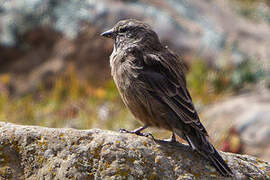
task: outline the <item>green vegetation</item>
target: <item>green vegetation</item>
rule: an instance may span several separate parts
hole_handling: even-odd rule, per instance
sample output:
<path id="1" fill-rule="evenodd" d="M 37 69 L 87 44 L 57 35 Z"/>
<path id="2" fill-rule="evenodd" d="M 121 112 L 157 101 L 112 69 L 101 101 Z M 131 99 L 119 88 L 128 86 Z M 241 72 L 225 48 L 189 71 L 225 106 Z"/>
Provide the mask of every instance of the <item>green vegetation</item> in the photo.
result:
<path id="1" fill-rule="evenodd" d="M 39 89 L 35 92 L 21 97 L 11 97 L 8 92 L 1 92 L 0 97 L 0 121 L 7 121 L 20 124 L 38 125 L 52 127 L 73 127 L 81 129 L 93 128 L 94 127 L 110 129 L 118 129 L 122 127 L 130 128 L 127 126 L 134 123 L 127 123 L 121 122 L 125 120 L 135 121 L 124 107 L 120 99 L 117 91 L 112 80 L 105 83 L 103 87 L 92 87 L 90 83 L 79 81 L 71 67 L 69 70 L 56 80 L 50 90 L 46 89 L 41 84 Z"/>
<path id="2" fill-rule="evenodd" d="M 265 20 L 269 22 L 270 20 L 268 16 L 269 12 L 270 2 L 270 0 L 231 0 L 231 5 L 235 10 L 238 13 L 249 19 L 256 21 L 261 20 Z"/>
<path id="3" fill-rule="evenodd" d="M 238 93 L 242 90 L 246 89 L 250 86 L 254 85 L 265 76 L 264 70 L 250 60 L 246 60 L 242 62 L 237 65 L 234 65 L 229 63 L 220 68 L 211 68 L 202 60 L 198 59 L 193 61 L 190 71 L 187 76 L 187 83 L 195 101 L 198 100 L 205 105 L 230 94 L 234 93 Z"/>
<path id="4" fill-rule="evenodd" d="M 116 130 L 123 128 L 132 129 L 139 126 L 139 124 L 125 107 L 120 98 L 117 90 L 112 80 L 110 80 L 101 87 L 92 86 L 91 82 L 80 81 L 71 67 L 62 76 L 57 78 L 53 84 L 51 89 L 47 89 L 41 84 L 37 90 L 22 97 L 13 97 L 7 92 L 1 92 L 0 97 L 0 121 L 7 121 L 19 124 L 38 125 L 52 127 L 72 127 L 80 129 L 99 128 Z M 262 78 L 265 73 L 248 60 L 236 66 L 230 65 L 226 65 L 219 69 L 209 67 L 204 60 L 196 59 L 191 66 L 190 71 L 187 75 L 187 82 L 195 103 L 207 104 L 222 98 L 232 93 L 237 93 L 250 85 L 254 84 Z M 154 133 L 155 136 L 161 138 L 168 137 L 169 133 L 165 131 L 161 134 L 159 129 L 159 133 Z M 0 77 L 1 83 L 6 83 L 10 78 L 6 75 Z"/>

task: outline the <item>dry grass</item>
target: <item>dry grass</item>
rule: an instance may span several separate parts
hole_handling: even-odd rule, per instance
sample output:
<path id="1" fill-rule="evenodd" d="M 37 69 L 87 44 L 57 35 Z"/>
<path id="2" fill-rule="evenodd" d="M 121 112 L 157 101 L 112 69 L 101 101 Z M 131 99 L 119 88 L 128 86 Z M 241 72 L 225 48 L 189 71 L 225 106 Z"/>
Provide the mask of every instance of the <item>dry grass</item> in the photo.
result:
<path id="1" fill-rule="evenodd" d="M 71 127 L 79 129 L 83 129 L 98 128 L 116 130 L 121 128 L 134 129 L 140 125 L 122 103 L 117 90 L 112 80 L 108 80 L 104 85 L 97 87 L 91 85 L 91 82 L 81 82 L 77 77 L 72 67 L 61 76 L 55 80 L 51 89 L 44 88 L 42 84 L 34 93 L 30 93 L 22 97 L 11 97 L 8 92 L 4 91 L 0 93 L 0 121 L 6 121 L 21 124 L 35 125 L 51 127 Z M 212 103 L 225 97 L 232 93 L 236 93 L 247 84 L 256 83 L 260 76 L 257 71 L 254 71 L 250 63 L 243 64 L 236 67 L 227 66 L 222 69 L 212 69 L 202 60 L 196 59 L 192 65 L 190 71 L 187 76 L 188 85 L 194 101 L 198 104 L 204 105 Z M 151 130 L 157 138 L 168 138 L 170 133 L 166 131 L 155 130 Z M 0 80 L 3 83 L 9 79 L 7 74 Z"/>

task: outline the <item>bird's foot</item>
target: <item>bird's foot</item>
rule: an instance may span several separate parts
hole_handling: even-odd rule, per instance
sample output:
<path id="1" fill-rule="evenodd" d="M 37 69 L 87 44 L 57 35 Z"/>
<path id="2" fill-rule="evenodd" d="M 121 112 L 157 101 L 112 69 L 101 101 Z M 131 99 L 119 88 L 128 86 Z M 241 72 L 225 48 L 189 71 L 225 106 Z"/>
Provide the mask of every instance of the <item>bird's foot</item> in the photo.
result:
<path id="1" fill-rule="evenodd" d="M 141 131 L 147 128 L 149 126 L 144 126 L 142 127 L 141 127 L 132 131 L 131 131 L 124 129 L 121 128 L 120 131 L 120 133 L 126 133 L 135 134 L 139 136 L 150 137 L 154 138 L 152 134 L 150 133 L 142 133 Z"/>
<path id="2" fill-rule="evenodd" d="M 120 133 L 124 133 L 135 134 L 139 136 L 149 137 L 149 136 L 153 137 L 154 136 L 150 133 L 143 133 L 139 131 L 133 130 L 135 131 L 131 131 L 124 129 L 121 128 L 120 131 Z"/>
<path id="3" fill-rule="evenodd" d="M 160 140 L 162 141 L 170 143 L 177 143 L 177 142 L 174 132 L 169 139 Z"/>

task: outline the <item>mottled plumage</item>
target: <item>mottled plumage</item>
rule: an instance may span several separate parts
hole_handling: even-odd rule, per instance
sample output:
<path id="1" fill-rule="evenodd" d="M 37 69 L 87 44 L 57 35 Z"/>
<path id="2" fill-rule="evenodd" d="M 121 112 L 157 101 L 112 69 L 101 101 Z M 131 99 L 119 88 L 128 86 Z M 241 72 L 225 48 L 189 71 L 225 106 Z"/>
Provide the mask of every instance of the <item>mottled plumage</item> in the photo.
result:
<path id="1" fill-rule="evenodd" d="M 187 141 L 192 148 L 197 151 L 212 162 L 213 164 L 222 175 L 227 176 L 232 174 L 230 169 L 216 150 L 209 142 L 207 138 L 208 134 L 201 122 L 192 102 L 191 96 L 187 90 L 183 63 L 179 57 L 167 48 L 161 44 L 157 35 L 148 25 L 136 20 L 128 19 L 119 22 L 110 30 L 103 33 L 102 35 L 114 39 L 114 50 L 110 57 L 111 73 L 123 100 L 125 104 L 136 118 L 146 126 L 134 132 L 139 134 L 141 130 L 149 126 L 163 128 L 171 131 Z"/>

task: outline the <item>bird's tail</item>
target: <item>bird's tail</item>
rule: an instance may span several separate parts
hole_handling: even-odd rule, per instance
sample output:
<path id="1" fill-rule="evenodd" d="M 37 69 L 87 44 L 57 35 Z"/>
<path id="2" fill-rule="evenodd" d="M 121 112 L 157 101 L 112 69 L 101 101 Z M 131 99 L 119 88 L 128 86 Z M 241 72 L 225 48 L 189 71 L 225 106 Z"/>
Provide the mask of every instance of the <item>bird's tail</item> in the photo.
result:
<path id="1" fill-rule="evenodd" d="M 233 174 L 233 173 L 221 156 L 218 152 L 208 140 L 204 134 L 198 133 L 195 130 L 195 133 L 191 135 L 184 134 L 184 136 L 188 142 L 191 147 L 202 155 L 211 162 L 216 169 L 224 176 L 232 176 Z"/>
<path id="2" fill-rule="evenodd" d="M 227 164 L 220 155 L 214 147 L 210 144 L 210 146 L 212 146 L 214 152 L 212 153 L 210 153 L 206 154 L 207 157 L 218 171 L 224 176 L 232 176 L 233 174 L 231 170 L 228 166 Z"/>

